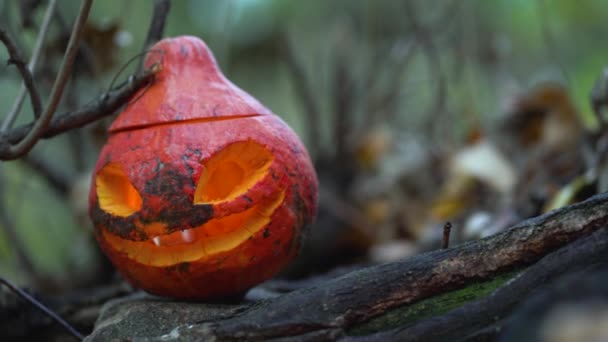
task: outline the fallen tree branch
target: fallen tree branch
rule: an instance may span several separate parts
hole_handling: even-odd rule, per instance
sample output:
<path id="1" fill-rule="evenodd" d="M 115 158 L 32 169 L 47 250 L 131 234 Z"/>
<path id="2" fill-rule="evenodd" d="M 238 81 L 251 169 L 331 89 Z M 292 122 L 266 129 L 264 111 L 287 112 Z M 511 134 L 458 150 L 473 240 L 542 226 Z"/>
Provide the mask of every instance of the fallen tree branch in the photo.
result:
<path id="1" fill-rule="evenodd" d="M 423 254 L 404 260 L 371 267 L 336 278 L 316 286 L 299 290 L 251 305 L 245 309 L 225 318 L 218 317 L 207 321 L 188 322 L 184 327 L 173 329 L 172 335 L 164 335 L 163 339 L 195 337 L 199 339 L 238 340 L 265 340 L 274 338 L 311 336 L 316 333 L 338 336 L 337 331 L 344 331 L 400 307 L 440 294 L 456 290 L 470 284 L 490 279 L 498 275 L 527 267 L 553 251 L 573 241 L 591 234 L 608 225 L 608 194 L 602 194 L 581 202 L 523 222 L 508 230 L 485 239 L 469 242 L 453 248 Z M 98 331 L 91 338 L 104 335 Z M 197 310 L 206 309 L 198 303 Z M 105 329 L 111 329 L 111 324 L 106 324 Z"/>
<path id="2" fill-rule="evenodd" d="M 608 229 L 604 228 L 591 235 L 576 241 L 548 255 L 530 267 L 503 286 L 499 288 L 490 295 L 476 301 L 467 304 L 444 315 L 423 320 L 411 326 L 377 334 L 360 339 L 352 339 L 356 341 L 385 341 L 389 340 L 410 341 L 441 341 L 462 338 L 480 331 L 507 317 L 520 302 L 535 289 L 566 273 L 585 268 L 594 263 L 608 261 L 608 256 L 605 252 L 608 248 Z"/>
<path id="3" fill-rule="evenodd" d="M 490 278 L 500 273 L 529 265 L 550 252 L 576 239 L 590 234 L 600 228 L 608 225 L 608 195 L 603 194 L 582 202 L 521 223 L 507 231 L 482 240 L 469 242 L 454 248 L 427 253 L 405 260 L 364 269 L 330 281 L 322 285 L 290 293 L 253 308 L 240 315 L 228 320 L 204 324 L 200 327 L 209 337 L 255 339 L 263 339 L 297 335 L 326 328 L 347 328 L 366 321 L 391 309 L 458 288 L 472 282 Z"/>

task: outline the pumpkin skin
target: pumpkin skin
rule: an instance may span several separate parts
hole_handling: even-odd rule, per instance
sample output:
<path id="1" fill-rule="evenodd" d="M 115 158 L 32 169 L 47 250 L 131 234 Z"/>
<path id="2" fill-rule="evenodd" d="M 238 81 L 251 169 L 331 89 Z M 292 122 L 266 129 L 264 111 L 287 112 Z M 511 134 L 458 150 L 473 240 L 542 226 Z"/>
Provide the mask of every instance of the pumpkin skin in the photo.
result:
<path id="1" fill-rule="evenodd" d="M 100 155 L 93 173 L 89 202 L 97 239 L 102 249 L 122 275 L 134 285 L 150 293 L 173 298 L 206 300 L 237 296 L 259 283 L 272 277 L 297 255 L 302 238 L 316 214 L 318 183 L 309 155 L 295 133 L 280 119 L 251 96 L 234 85 L 222 74 L 212 54 L 203 41 L 195 37 L 183 36 L 163 40 L 154 45 L 146 57 L 145 66 L 159 65 L 160 69 L 152 85 L 135 96 L 109 128 L 110 136 Z"/>

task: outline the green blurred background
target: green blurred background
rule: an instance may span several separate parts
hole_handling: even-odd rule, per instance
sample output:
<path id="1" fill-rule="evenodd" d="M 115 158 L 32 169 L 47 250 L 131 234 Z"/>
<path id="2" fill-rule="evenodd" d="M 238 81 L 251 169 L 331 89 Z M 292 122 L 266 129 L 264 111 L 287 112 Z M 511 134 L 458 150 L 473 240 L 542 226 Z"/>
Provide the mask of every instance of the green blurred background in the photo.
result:
<path id="1" fill-rule="evenodd" d="M 338 140 L 343 139 L 352 147 L 371 128 L 386 127 L 397 134 L 426 135 L 422 140 L 438 145 L 460 145 L 472 126 L 486 127 L 502 117 L 514 95 L 544 81 L 554 81 L 565 85 L 586 126 L 594 127 L 595 123 L 589 104 L 589 92 L 608 59 L 608 49 L 603 45 L 608 34 L 608 7 L 603 0 L 566 1 L 518 0 L 473 1 L 321 0 L 183 0 L 172 2 L 164 36 L 195 35 L 206 41 L 228 78 L 253 95 L 289 123 L 311 149 L 312 157 L 322 166 L 321 160 L 335 152 Z M 32 284 L 51 290 L 86 285 L 96 281 L 98 256 L 86 217 L 88 171 L 94 166 L 105 122 L 39 143 L 30 155 L 44 160 L 74 185 L 65 193 L 52 187 L 36 168 L 23 161 L 3 162 L 0 166 L 2 205 L 33 268 L 29 272 L 17 256 L 15 242 L 7 234 L 5 223 L 0 231 L 0 274 L 20 284 Z M 86 104 L 108 89 L 111 81 L 128 60 L 141 52 L 152 13 L 153 1 L 97 0 L 90 13 L 88 43 L 92 46 L 94 68 L 84 63 L 75 69 L 76 76 L 63 101 L 60 112 Z M 17 1 L 0 0 L 0 25 L 9 29 L 29 57 L 46 4 L 30 8 L 34 26 L 23 27 L 24 14 Z M 44 99 L 48 92 L 65 44 L 60 25 L 52 25 L 47 48 L 36 73 L 36 79 Z M 285 41 L 290 42 L 290 49 L 303 71 L 319 109 L 319 137 L 313 136 L 310 114 L 299 93 L 285 53 Z M 19 89 L 20 79 L 13 66 L 0 65 L 0 113 L 7 113 Z M 340 106 L 340 86 L 335 83 L 341 76 L 346 78 L 342 86 L 347 88 L 351 100 L 347 108 L 350 125 L 348 129 L 334 129 Z M 60 1 L 58 10 L 67 24 L 72 23 L 79 1 Z M 32 118 L 27 100 L 17 124 L 28 123 Z M 137 63 L 132 63 L 118 78 L 123 80 L 134 71 Z M 0 49 L 0 60 L 7 60 L 6 49 Z"/>

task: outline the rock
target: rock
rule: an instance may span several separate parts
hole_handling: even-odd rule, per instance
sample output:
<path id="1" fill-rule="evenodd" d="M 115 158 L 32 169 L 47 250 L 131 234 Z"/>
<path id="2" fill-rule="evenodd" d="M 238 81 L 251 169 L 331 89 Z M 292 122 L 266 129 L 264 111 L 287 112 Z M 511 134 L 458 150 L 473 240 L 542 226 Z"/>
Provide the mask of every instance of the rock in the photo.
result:
<path id="1" fill-rule="evenodd" d="M 220 319 L 233 315 L 247 306 L 231 304 L 215 304 L 184 302 L 175 301 L 153 296 L 141 292 L 129 296 L 112 300 L 105 304 L 101 311 L 93 332 L 84 340 L 89 342 L 98 341 L 131 340 L 146 339 L 172 340 L 178 338 L 184 340 L 180 335 L 180 328 L 186 329 L 194 324 Z M 196 338 L 191 336 L 192 340 Z"/>

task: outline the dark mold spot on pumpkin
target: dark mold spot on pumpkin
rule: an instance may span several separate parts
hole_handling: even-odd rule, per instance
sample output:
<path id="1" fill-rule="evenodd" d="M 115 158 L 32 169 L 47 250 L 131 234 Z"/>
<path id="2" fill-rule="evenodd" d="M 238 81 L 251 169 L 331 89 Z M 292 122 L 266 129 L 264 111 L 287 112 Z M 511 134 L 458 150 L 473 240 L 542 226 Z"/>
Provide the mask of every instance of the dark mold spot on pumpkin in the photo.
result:
<path id="1" fill-rule="evenodd" d="M 144 209 L 137 215 L 143 224 L 158 222 L 162 222 L 166 224 L 166 232 L 170 233 L 177 230 L 194 228 L 205 223 L 213 217 L 213 206 L 208 204 L 194 205 L 188 195 L 184 194 L 175 194 L 175 190 L 187 188 L 192 184 L 192 180 L 190 176 L 179 172 L 173 169 L 169 165 L 165 165 L 162 169 L 158 170 L 153 179 L 148 180 L 145 184 L 142 194 L 144 198 Z M 153 197 L 155 196 L 166 200 L 165 205 L 161 208 L 155 208 L 145 205 L 146 197 Z"/>
<path id="2" fill-rule="evenodd" d="M 285 172 L 289 177 L 293 178 L 297 176 L 297 174 L 291 170 L 288 166 L 284 165 L 286 166 L 283 167 Z"/>
<path id="3" fill-rule="evenodd" d="M 190 147 L 187 147 L 186 150 L 187 152 L 196 156 L 198 156 L 200 157 L 202 153 L 199 149 L 195 149 Z"/>
<path id="4" fill-rule="evenodd" d="M 94 226 L 98 229 L 102 227 L 111 234 L 115 235 L 127 240 L 142 241 L 148 239 L 148 235 L 137 230 L 135 222 L 137 219 L 137 213 L 134 214 L 128 217 L 121 217 L 110 214 L 101 209 L 98 202 L 95 202 L 92 207 L 90 214 L 91 217 L 94 222 L 99 222 Z"/>
<path id="5" fill-rule="evenodd" d="M 183 184 L 187 177 L 187 175 L 183 175 L 179 172 L 168 167 L 166 168 L 159 168 L 157 164 L 157 172 L 154 178 L 151 179 L 146 182 L 144 192 L 149 195 L 156 195 L 162 198 L 167 198 L 167 196 L 171 194 L 177 189 L 183 188 Z M 162 163 L 159 159 L 156 163 Z M 182 196 L 174 196 L 178 198 Z"/>
<path id="6" fill-rule="evenodd" d="M 295 144 L 291 144 L 290 147 L 291 151 L 295 154 L 299 154 L 302 153 L 301 149 L 296 145 Z"/>
<path id="7" fill-rule="evenodd" d="M 171 233 L 178 230 L 189 229 L 194 228 L 203 224 L 210 220 L 213 216 L 213 209 L 212 205 L 192 205 L 190 202 L 188 207 L 167 208 L 160 211 L 157 216 L 152 215 L 157 218 L 156 221 L 163 222 L 166 224 L 166 233 Z"/>
<path id="8" fill-rule="evenodd" d="M 272 178 L 274 181 L 278 181 L 279 179 L 279 178 L 276 174 L 273 169 L 270 169 L 270 174 Z"/>
<path id="9" fill-rule="evenodd" d="M 249 203 L 253 203 L 253 198 L 252 200 L 249 196 L 245 195 L 244 194 L 243 199 Z"/>
<path id="10" fill-rule="evenodd" d="M 265 228 L 263 234 L 263 236 L 266 240 L 266 238 L 270 237 L 270 232 L 269 228 Z"/>
<path id="11" fill-rule="evenodd" d="M 181 158 L 182 161 L 185 169 L 186 169 L 188 174 L 193 177 L 194 169 L 190 164 L 189 161 L 189 158 L 186 156 L 184 154 Z M 195 180 L 191 177 L 190 176 L 189 181 L 190 185 L 193 187 L 196 185 Z"/>

